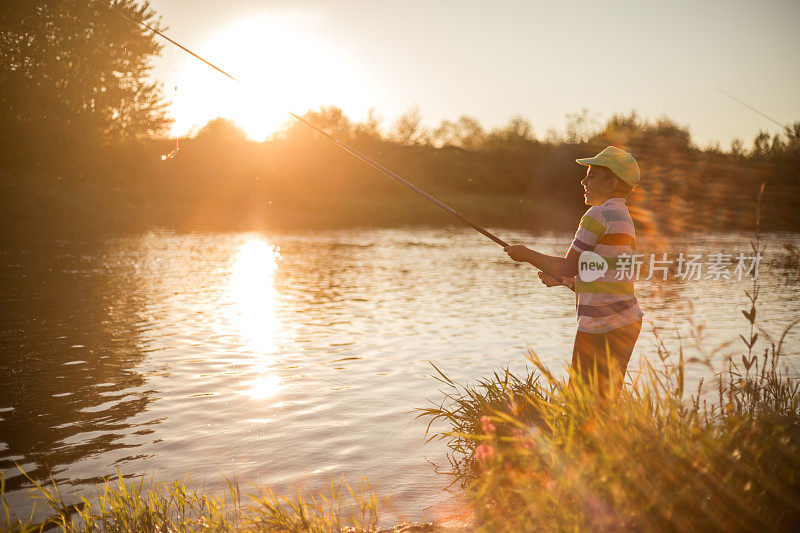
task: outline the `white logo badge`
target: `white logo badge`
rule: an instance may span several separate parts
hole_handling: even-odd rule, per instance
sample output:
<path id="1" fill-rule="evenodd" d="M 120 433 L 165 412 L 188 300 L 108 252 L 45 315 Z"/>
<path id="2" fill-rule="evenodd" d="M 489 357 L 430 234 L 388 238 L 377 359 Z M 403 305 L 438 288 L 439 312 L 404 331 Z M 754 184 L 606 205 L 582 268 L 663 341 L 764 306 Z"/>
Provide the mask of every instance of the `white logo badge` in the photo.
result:
<path id="1" fill-rule="evenodd" d="M 579 257 L 578 268 L 578 274 L 581 281 L 588 282 L 594 281 L 602 277 L 608 271 L 608 264 L 603 257 L 592 251 L 582 251 Z"/>

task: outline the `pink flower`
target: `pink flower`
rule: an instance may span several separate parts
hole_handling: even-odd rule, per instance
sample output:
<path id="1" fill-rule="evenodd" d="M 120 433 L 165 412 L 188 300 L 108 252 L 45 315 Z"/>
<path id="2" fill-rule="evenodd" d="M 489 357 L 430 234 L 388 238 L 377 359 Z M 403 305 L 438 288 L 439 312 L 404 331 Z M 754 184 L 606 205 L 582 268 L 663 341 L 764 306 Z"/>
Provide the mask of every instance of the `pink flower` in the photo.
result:
<path id="1" fill-rule="evenodd" d="M 493 433 L 496 429 L 494 425 L 492 424 L 491 419 L 487 416 L 482 416 L 481 419 L 482 427 L 484 432 L 488 434 L 489 434 Z"/>
<path id="2" fill-rule="evenodd" d="M 519 428 L 513 429 L 512 435 L 514 436 L 517 445 L 527 449 L 535 447 L 535 441 L 532 435 L 526 432 Z"/>
<path id="3" fill-rule="evenodd" d="M 475 458 L 480 461 L 483 462 L 490 457 L 494 455 L 494 451 L 493 447 L 487 444 L 481 444 L 475 449 L 474 454 Z"/>

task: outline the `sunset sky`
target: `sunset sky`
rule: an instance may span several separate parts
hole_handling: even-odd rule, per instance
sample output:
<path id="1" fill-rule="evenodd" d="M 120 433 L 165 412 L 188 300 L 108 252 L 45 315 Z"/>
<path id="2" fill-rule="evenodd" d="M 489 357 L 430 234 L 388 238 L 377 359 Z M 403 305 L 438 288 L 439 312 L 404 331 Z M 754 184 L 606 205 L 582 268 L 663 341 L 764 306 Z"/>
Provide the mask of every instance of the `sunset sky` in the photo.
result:
<path id="1" fill-rule="evenodd" d="M 800 31 L 800 3 L 795 0 L 738 1 L 604 2 L 487 2 L 441 1 L 375 2 L 345 1 L 338 2 L 230 0 L 223 2 L 208 0 L 152 0 L 150 5 L 161 14 L 169 35 L 245 81 L 240 88 L 196 60 L 167 46 L 157 64 L 156 76 L 164 81 L 168 98 L 174 101 L 175 133 L 183 134 L 219 115 L 234 119 L 255 139 L 270 135 L 286 118 L 285 109 L 301 113 L 321 105 L 336 105 L 352 118 L 361 120 L 372 107 L 389 123 L 415 103 L 419 105 L 427 127 L 466 114 L 476 117 L 487 128 L 503 125 L 515 114 L 530 119 L 537 137 L 544 137 L 550 128 L 563 131 L 567 114 L 586 109 L 601 122 L 614 113 L 635 110 L 646 117 L 668 116 L 689 127 L 700 146 L 719 141 L 724 149 L 737 136 L 749 144 L 761 128 L 773 134 L 781 128 L 722 94 L 715 88 L 720 87 L 786 124 L 800 119 Z"/>

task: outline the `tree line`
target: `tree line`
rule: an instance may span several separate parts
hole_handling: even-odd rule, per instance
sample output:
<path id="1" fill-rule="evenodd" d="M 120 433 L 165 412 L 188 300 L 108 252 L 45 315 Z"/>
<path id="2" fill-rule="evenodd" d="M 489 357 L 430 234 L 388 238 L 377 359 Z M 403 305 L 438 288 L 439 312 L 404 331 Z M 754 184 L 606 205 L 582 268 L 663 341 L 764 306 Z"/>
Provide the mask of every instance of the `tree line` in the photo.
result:
<path id="1" fill-rule="evenodd" d="M 176 140 L 164 138 L 170 123 L 162 87 L 150 78 L 151 62 L 162 50 L 153 33 L 133 25 L 115 13 L 160 28 L 160 19 L 147 2 L 74 0 L 70 2 L 9 0 L 0 15 L 0 169 L 9 231 L 74 227 L 98 232 L 163 226 L 184 229 L 287 228 L 350 225 L 447 224 L 453 220 L 298 123 L 293 123 L 264 143 L 251 142 L 230 120 L 214 119 L 190 139 L 181 139 L 177 156 L 163 161 L 160 156 L 174 150 Z M 752 229 L 756 195 L 762 180 L 767 182 L 763 213 L 763 229 L 800 231 L 800 121 L 776 135 L 758 134 L 750 146 L 736 140 L 729 150 L 694 145 L 689 129 L 668 119 L 648 120 L 631 111 L 600 123 L 585 111 L 569 115 L 565 131 L 536 138 L 531 122 L 516 116 L 502 127 L 487 130 L 473 117 L 463 116 L 426 129 L 420 108 L 414 106 L 386 128 L 373 110 L 364 121 L 352 121 L 339 109 L 332 106 L 308 112 L 304 117 L 482 223 L 544 231 L 570 231 L 585 208 L 579 181 L 584 170 L 573 160 L 592 155 L 611 143 L 632 152 L 640 163 L 644 181 L 628 201 L 641 231 L 657 233 Z"/>

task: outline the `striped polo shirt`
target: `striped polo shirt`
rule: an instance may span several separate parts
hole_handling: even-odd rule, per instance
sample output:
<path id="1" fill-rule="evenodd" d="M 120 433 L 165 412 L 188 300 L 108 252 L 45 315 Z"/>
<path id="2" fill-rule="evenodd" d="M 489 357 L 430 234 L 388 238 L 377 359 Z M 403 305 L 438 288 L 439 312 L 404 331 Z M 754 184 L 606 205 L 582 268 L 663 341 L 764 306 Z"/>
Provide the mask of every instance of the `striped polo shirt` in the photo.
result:
<path id="1" fill-rule="evenodd" d="M 623 259 L 618 263 L 619 256 L 633 256 L 636 250 L 635 229 L 624 198 L 611 198 L 599 206 L 593 206 L 583 215 L 571 247 L 579 252 L 592 251 L 604 258 L 609 267 L 604 275 L 593 281 L 582 281 L 579 274 L 575 279 L 575 290 L 578 326 L 578 330 L 590 333 L 603 333 L 634 322 L 643 316 L 634 293 L 634 285 L 631 265 L 632 259 Z"/>

